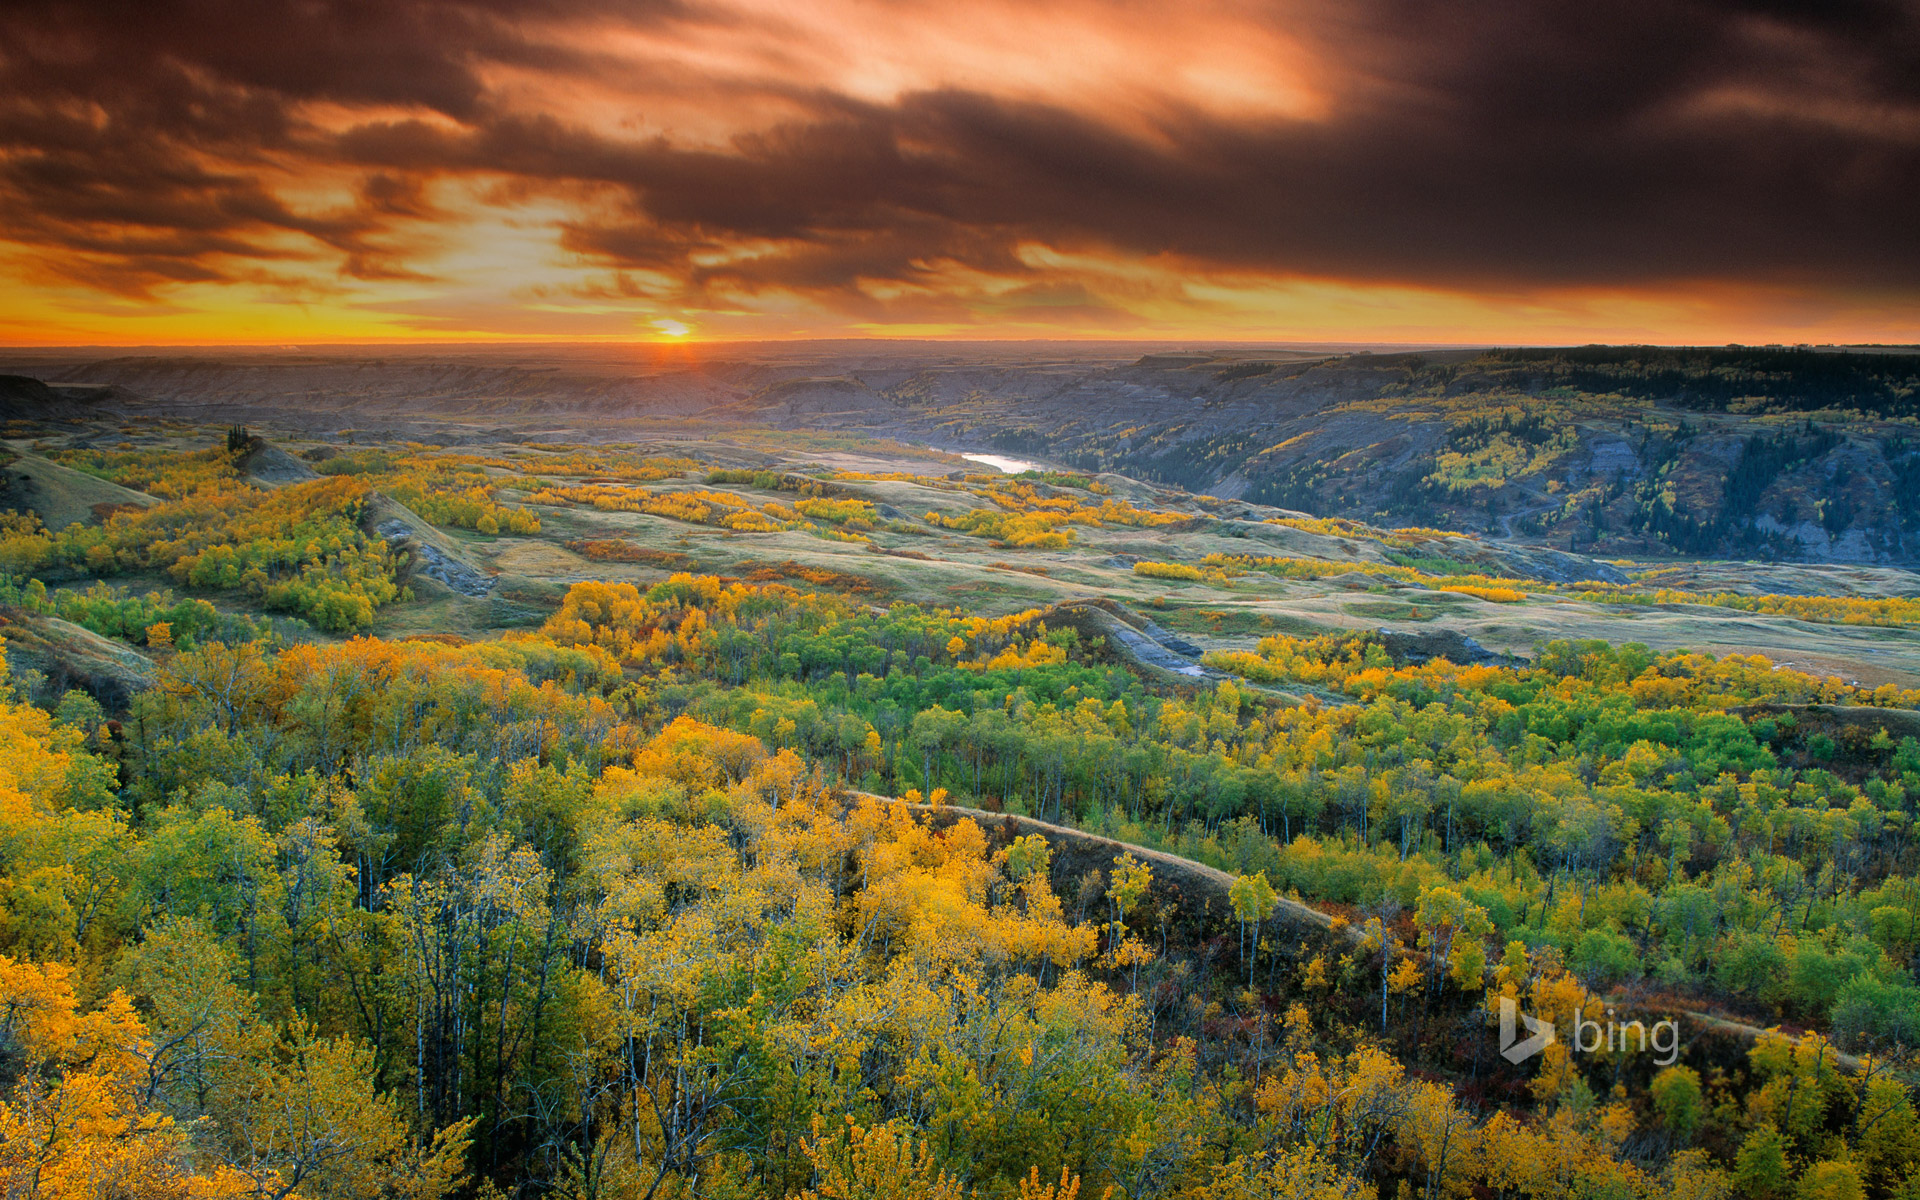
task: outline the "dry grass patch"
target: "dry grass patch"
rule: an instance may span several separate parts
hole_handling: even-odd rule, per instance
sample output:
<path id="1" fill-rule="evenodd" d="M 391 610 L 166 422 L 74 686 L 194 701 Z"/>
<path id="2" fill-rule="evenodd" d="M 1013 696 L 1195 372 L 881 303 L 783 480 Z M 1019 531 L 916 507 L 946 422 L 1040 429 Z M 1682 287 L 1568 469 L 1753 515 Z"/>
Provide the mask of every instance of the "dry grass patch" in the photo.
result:
<path id="1" fill-rule="evenodd" d="M 532 577 L 577 574 L 591 569 L 591 562 L 563 546 L 543 541 L 522 541 L 502 549 L 495 558 L 495 563 L 501 571 Z"/>

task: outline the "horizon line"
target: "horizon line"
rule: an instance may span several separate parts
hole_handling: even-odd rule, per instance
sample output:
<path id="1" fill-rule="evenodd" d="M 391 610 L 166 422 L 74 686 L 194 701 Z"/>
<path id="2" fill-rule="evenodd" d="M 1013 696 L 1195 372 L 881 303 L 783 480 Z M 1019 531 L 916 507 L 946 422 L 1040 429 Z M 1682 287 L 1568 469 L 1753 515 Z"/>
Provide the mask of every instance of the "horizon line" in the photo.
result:
<path id="1" fill-rule="evenodd" d="M 1314 339 L 1310 340 L 1152 337 L 1036 337 L 822 336 L 693 339 L 551 338 L 510 338 L 351 340 L 300 342 L 0 342 L 0 352 L 195 351 L 304 352 L 357 349 L 554 348 L 596 348 L 650 350 L 822 344 L 988 346 L 1149 346 L 1175 348 L 1269 348 L 1299 350 L 1363 350 L 1381 348 L 1401 350 L 1547 349 L 1602 347 L 1665 349 L 1743 349 L 1920 350 L 1920 342 L 1754 342 L 1540 341 L 1500 340 L 1447 341 Z"/>

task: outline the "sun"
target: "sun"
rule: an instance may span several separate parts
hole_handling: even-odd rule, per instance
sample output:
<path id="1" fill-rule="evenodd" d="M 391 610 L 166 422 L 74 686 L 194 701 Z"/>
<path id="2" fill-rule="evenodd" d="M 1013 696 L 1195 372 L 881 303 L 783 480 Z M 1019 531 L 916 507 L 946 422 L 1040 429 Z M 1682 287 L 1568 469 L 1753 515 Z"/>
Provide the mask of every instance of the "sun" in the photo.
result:
<path id="1" fill-rule="evenodd" d="M 689 334 L 690 328 L 687 324 L 673 319 L 662 318 L 653 320 L 650 324 L 664 336 L 671 338 L 682 338 Z"/>

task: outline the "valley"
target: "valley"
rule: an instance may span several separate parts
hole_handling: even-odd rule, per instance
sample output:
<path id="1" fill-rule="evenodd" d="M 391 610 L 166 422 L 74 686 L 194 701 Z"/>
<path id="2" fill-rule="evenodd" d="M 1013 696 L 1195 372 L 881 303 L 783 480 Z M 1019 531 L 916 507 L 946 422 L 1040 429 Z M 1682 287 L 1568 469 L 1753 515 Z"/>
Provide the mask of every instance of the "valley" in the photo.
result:
<path id="1" fill-rule="evenodd" d="M 0 430 L 0 636 L 5 642 L 1 964 L 51 1017 L 151 1032 L 152 1059 L 41 1055 L 34 1068 L 110 1095 L 129 1161 L 239 1193 L 321 1169 L 295 1128 L 370 1147 L 364 1196 L 536 1188 L 571 1196 L 908 1196 L 1206 1198 L 1432 1195 L 1774 1195 L 1767 1180 L 1845 1178 L 1892 1198 L 1919 1167 L 1915 797 L 1920 795 L 1920 589 L 1900 487 L 1910 413 L 1802 407 L 1775 387 L 1768 407 L 1567 398 L 1530 383 L 1478 417 L 1393 354 L 1184 354 L 1020 345 L 946 362 L 924 348 L 809 346 L 623 369 L 607 351 L 264 355 L 178 360 L 21 355 Z M 1619 1011 L 1686 1030 L 1672 1057 L 1575 1053 L 1578 1025 Z M 1732 498 L 1762 517 L 1786 504 L 1856 505 L 1820 539 L 1771 540 L 1726 514 Z M 1493 1037 L 1505 1001 L 1564 1031 L 1538 1058 L 1503 1059 Z M 55 1112 L 25 1083 L 6 1112 Z"/>

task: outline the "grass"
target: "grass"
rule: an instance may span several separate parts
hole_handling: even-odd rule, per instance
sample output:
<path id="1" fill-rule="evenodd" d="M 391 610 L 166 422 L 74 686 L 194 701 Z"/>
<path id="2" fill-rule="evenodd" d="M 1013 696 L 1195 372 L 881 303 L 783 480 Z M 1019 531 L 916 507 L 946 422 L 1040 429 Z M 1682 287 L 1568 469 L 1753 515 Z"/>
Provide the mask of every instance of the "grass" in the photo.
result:
<path id="1" fill-rule="evenodd" d="M 1270 614 L 1248 609 L 1176 608 L 1156 618 L 1160 624 L 1175 631 L 1211 635 L 1262 635 L 1286 631 L 1282 628 L 1283 619 Z"/>
<path id="2" fill-rule="evenodd" d="M 60 530 L 73 523 L 93 521 L 99 505 L 147 506 L 154 503 L 154 498 L 91 474 L 38 457 L 17 456 L 3 468 L 13 481 L 10 490 L 23 497 L 50 530 Z"/>
<path id="3" fill-rule="evenodd" d="M 1438 576 L 1461 575 L 1496 576 L 1498 572 L 1486 567 L 1443 556 L 1421 556 L 1388 552 L 1387 558 L 1396 565 Z"/>
<path id="4" fill-rule="evenodd" d="M 1371 601 L 1343 605 L 1342 610 L 1351 615 L 1376 620 L 1391 620 L 1425 622 L 1446 614 L 1435 606 L 1424 609 L 1412 604 L 1403 604 L 1387 601 Z"/>

